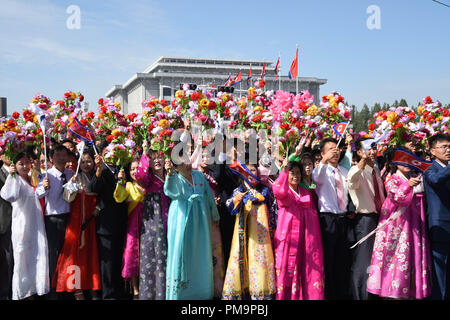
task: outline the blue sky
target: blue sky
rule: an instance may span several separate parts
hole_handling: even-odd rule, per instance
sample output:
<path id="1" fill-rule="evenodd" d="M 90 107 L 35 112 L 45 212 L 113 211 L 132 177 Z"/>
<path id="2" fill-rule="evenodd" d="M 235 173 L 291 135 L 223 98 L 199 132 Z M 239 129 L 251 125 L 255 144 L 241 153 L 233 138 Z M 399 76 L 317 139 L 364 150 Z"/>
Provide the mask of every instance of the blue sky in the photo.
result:
<path id="1" fill-rule="evenodd" d="M 445 103 L 450 103 L 450 9 L 429 0 L 361 0 L 233 1 L 181 1 L 131 0 L 127 1 L 109 0 L 84 1 L 68 0 L 0 0 L 0 95 L 8 98 L 8 113 L 22 109 L 38 91 L 54 99 L 60 99 L 66 90 L 81 91 L 90 103 L 90 110 L 94 109 L 97 101 L 115 84 L 122 84 L 137 72 L 141 72 L 161 56 L 180 56 L 210 58 L 263 59 L 275 62 L 280 51 L 282 74 L 286 75 L 295 52 L 295 45 L 299 45 L 299 76 L 326 78 L 329 82 L 321 88 L 321 96 L 337 89 L 351 103 L 360 108 L 365 102 L 370 106 L 377 102 L 393 103 L 395 99 L 405 98 L 409 104 L 416 104 L 428 95 Z M 370 15 L 366 11 L 370 5 L 378 5 L 381 11 L 381 30 L 369 30 L 365 24 Z M 81 30 L 70 30 L 65 25 L 70 15 L 65 10 L 71 5 L 78 5 L 81 11 Z M 450 0 L 440 0 L 449 4 Z"/>

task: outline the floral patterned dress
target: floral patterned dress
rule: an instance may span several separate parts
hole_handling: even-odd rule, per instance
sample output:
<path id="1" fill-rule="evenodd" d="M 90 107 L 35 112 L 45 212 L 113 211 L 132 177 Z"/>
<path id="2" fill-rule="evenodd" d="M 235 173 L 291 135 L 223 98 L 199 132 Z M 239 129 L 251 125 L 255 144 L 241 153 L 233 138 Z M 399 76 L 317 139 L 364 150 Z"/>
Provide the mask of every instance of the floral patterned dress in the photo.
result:
<path id="1" fill-rule="evenodd" d="M 367 292 L 388 298 L 412 299 L 422 299 L 428 297 L 431 292 L 431 267 L 429 242 L 427 237 L 424 204 L 423 191 L 410 187 L 407 179 L 398 170 L 386 183 L 387 197 L 382 208 L 379 222 L 379 226 L 394 215 L 399 216 L 376 232 L 375 240 L 367 286 Z"/>
<path id="2" fill-rule="evenodd" d="M 142 226 L 140 232 L 140 251 L 139 264 L 140 268 L 139 289 L 139 300 L 164 300 L 166 293 L 166 274 L 167 252 L 167 218 L 170 200 L 164 193 L 164 181 L 152 173 L 150 167 L 150 160 L 147 154 L 143 154 L 136 172 L 136 180 L 146 189 L 146 194 L 144 199 L 142 217 Z"/>
<path id="3" fill-rule="evenodd" d="M 272 242 L 270 236 L 268 202 L 269 188 L 264 187 L 259 192 L 254 189 L 247 191 L 242 201 L 238 201 L 235 197 L 238 192 L 246 192 L 241 186 L 234 191 L 232 198 L 226 202 L 231 214 L 237 214 L 231 248 L 222 296 L 223 300 L 238 300 L 251 298 L 253 300 L 267 300 L 275 298 L 276 288 L 274 261 Z"/>

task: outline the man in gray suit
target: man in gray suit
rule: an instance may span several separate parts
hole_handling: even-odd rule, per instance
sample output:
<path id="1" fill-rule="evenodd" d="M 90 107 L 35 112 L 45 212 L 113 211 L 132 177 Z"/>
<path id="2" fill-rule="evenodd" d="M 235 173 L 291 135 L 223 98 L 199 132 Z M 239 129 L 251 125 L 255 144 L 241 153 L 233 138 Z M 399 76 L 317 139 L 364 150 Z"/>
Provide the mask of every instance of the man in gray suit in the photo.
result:
<path id="1" fill-rule="evenodd" d="M 12 209 L 11 204 L 0 197 L 0 300 L 10 300 L 11 298 L 12 279 L 13 269 L 13 257 L 11 237 L 11 229 Z M 9 167 L 10 163 L 3 154 L 0 158 L 0 189 L 2 188 L 9 173 Z"/>

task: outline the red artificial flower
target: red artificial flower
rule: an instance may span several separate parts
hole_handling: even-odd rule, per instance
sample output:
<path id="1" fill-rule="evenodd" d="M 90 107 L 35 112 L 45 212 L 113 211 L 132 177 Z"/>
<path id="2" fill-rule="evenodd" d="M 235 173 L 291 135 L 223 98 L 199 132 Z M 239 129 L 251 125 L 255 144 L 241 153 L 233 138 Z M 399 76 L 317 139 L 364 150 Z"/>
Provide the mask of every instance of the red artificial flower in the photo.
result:
<path id="1" fill-rule="evenodd" d="M 106 139 L 110 144 L 111 142 L 115 137 L 113 135 L 109 135 Z"/>
<path id="2" fill-rule="evenodd" d="M 160 132 L 160 137 L 168 136 L 169 138 L 172 134 L 172 131 L 168 129 L 166 129 Z"/>
<path id="3" fill-rule="evenodd" d="M 79 96 L 79 100 L 80 102 L 84 101 L 84 97 L 81 93 Z"/>
<path id="4" fill-rule="evenodd" d="M 347 119 L 349 119 L 351 115 L 349 111 L 347 109 L 344 113 L 344 117 Z"/>
<path id="5" fill-rule="evenodd" d="M 435 122 L 435 117 L 432 115 L 430 115 L 427 119 L 428 122 L 430 123 Z"/>
<path id="6" fill-rule="evenodd" d="M 7 122 L 7 127 L 11 129 L 17 126 L 17 122 L 15 120 L 11 119 L 10 118 Z"/>
<path id="7" fill-rule="evenodd" d="M 446 117 L 450 116 L 450 110 L 449 109 L 445 109 L 443 112 L 443 116 Z"/>
<path id="8" fill-rule="evenodd" d="M 253 122 L 258 122 L 262 120 L 263 116 L 259 114 L 260 115 L 255 115 L 252 119 Z"/>
<path id="9" fill-rule="evenodd" d="M 70 96 L 72 94 L 70 92 L 66 92 L 64 95 L 64 96 L 67 100 Z"/>
<path id="10" fill-rule="evenodd" d="M 164 99 L 160 101 L 161 105 L 164 107 L 168 106 L 168 104 L 167 100 L 164 100 Z"/>
<path id="11" fill-rule="evenodd" d="M 408 116 L 410 120 L 414 120 L 416 118 L 416 114 L 413 112 L 411 112 L 406 115 Z"/>
<path id="12" fill-rule="evenodd" d="M 16 112 L 15 111 L 12 115 L 12 116 L 14 119 L 18 119 L 20 117 L 20 113 Z"/>
<path id="13" fill-rule="evenodd" d="M 303 126 L 303 122 L 299 121 L 295 122 L 295 127 L 300 130 L 302 130 Z"/>
<path id="14" fill-rule="evenodd" d="M 102 105 L 103 107 L 104 101 L 103 97 L 102 99 L 101 97 L 98 101 L 98 105 Z"/>
<path id="15" fill-rule="evenodd" d="M 394 129 L 400 128 L 403 127 L 403 123 L 402 122 L 398 122 L 394 125 Z"/>
<path id="16" fill-rule="evenodd" d="M 322 98 L 322 102 L 324 102 L 324 103 L 328 101 L 328 97 L 327 96 L 323 96 Z"/>
<path id="17" fill-rule="evenodd" d="M 337 108 L 332 110 L 332 114 L 336 114 L 340 112 L 340 110 L 341 109 Z"/>
<path id="18" fill-rule="evenodd" d="M 343 97 L 340 95 L 339 94 L 337 102 L 339 103 L 344 102 L 344 97 Z"/>
<path id="19" fill-rule="evenodd" d="M 264 80 L 259 80 L 258 84 L 260 88 L 261 88 L 265 87 L 266 83 Z"/>
<path id="20" fill-rule="evenodd" d="M 64 101 L 60 100 L 59 100 L 55 103 L 61 107 L 64 107 L 65 103 Z"/>
<path id="21" fill-rule="evenodd" d="M 432 98 L 429 96 L 428 95 L 425 99 L 425 103 L 428 104 L 429 104 L 433 103 Z"/>
<path id="22" fill-rule="evenodd" d="M 106 107 L 102 107 L 101 110 L 102 113 L 106 113 L 107 112 L 107 108 Z"/>
<path id="23" fill-rule="evenodd" d="M 216 103 L 213 101 L 209 101 L 208 108 L 210 110 L 215 110 L 217 107 Z"/>
<path id="24" fill-rule="evenodd" d="M 88 121 L 86 120 L 88 119 L 81 119 L 80 122 L 83 126 L 86 126 Z"/>
<path id="25" fill-rule="evenodd" d="M 89 112 L 87 116 L 88 118 L 93 119 L 95 117 L 95 113 L 93 112 Z"/>
<path id="26" fill-rule="evenodd" d="M 226 108 L 224 111 L 224 115 L 227 117 L 231 116 L 230 115 L 230 111 L 229 108 Z"/>
<path id="27" fill-rule="evenodd" d="M 175 107 L 177 102 L 175 101 L 177 100 L 172 100 L 171 103 L 172 107 Z M 164 101 L 165 101 L 165 100 L 164 99 Z"/>
<path id="28" fill-rule="evenodd" d="M 288 125 L 290 124 L 284 123 L 280 125 L 280 128 L 287 130 L 286 131 L 290 130 L 291 127 Z"/>
<path id="29" fill-rule="evenodd" d="M 199 92 L 195 91 L 197 92 L 192 93 L 191 98 L 193 101 L 197 101 L 200 97 L 201 96 Z"/>
<path id="30" fill-rule="evenodd" d="M 372 131 L 376 129 L 376 124 L 374 123 L 370 123 L 369 126 L 369 130 Z"/>

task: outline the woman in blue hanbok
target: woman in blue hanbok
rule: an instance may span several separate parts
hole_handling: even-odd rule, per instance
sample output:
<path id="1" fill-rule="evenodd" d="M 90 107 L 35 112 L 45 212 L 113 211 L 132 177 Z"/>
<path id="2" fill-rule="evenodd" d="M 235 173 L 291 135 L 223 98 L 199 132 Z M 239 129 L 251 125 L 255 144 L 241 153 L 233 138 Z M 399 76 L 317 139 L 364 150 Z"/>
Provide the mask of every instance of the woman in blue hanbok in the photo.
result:
<path id="1" fill-rule="evenodd" d="M 166 300 L 205 300 L 212 299 L 214 291 L 212 245 L 211 233 L 212 223 L 218 223 L 219 217 L 213 194 L 207 180 L 200 171 L 192 170 L 191 164 L 181 164 L 176 167 L 178 173 L 169 168 L 164 187 L 164 192 L 172 201 L 170 205 L 168 216 L 168 250 L 166 276 Z"/>

